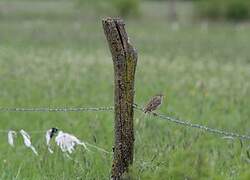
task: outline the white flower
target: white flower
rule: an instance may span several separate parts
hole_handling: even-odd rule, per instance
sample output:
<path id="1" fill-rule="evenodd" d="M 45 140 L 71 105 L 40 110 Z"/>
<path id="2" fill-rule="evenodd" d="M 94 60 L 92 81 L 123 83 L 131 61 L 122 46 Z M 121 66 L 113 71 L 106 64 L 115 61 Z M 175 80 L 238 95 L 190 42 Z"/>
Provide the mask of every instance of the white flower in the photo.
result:
<path id="1" fill-rule="evenodd" d="M 45 139 L 46 137 L 46 143 L 48 147 L 49 152 L 52 153 L 53 153 L 53 151 L 50 147 L 50 143 L 51 137 L 52 129 L 50 129 L 46 131 Z"/>
<path id="2" fill-rule="evenodd" d="M 34 153 L 34 154 L 38 155 L 37 151 L 35 149 L 33 145 L 32 147 L 31 140 L 31 139 L 28 133 L 22 129 L 21 131 L 20 129 L 20 134 L 22 135 L 24 142 L 25 146 L 31 149 Z"/>
<path id="3" fill-rule="evenodd" d="M 62 132 L 64 131 L 59 131 L 59 132 L 56 138 L 55 139 L 56 142 L 59 147 L 60 147 L 63 152 L 67 152 L 72 153 L 74 149 L 75 145 L 82 145 L 85 149 L 89 150 L 88 149 L 84 142 L 82 142 L 76 137 L 70 134 L 66 133 Z"/>
<path id="4" fill-rule="evenodd" d="M 11 130 L 9 131 L 8 132 L 8 143 L 12 146 L 14 147 L 14 136 L 16 136 L 16 132 Z"/>

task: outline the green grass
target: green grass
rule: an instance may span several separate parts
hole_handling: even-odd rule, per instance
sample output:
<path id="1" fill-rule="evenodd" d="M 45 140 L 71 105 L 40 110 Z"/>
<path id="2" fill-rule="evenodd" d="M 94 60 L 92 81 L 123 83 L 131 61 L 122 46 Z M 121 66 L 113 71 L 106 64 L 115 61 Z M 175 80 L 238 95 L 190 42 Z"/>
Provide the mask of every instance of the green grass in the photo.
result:
<path id="1" fill-rule="evenodd" d="M 60 9 L 56 2 L 26 2 L 26 5 L 16 1 L 6 2 L 0 2 L 0 9 L 4 9 L 0 15 L 0 32 L 1 36 L 0 53 L 0 107 L 22 107 L 109 106 L 113 104 L 113 70 L 111 56 L 102 29 L 100 16 L 94 17 L 85 14 L 75 7 L 73 3 L 66 1 L 60 2 Z M 136 78 L 136 103 L 145 104 L 151 96 L 160 92 L 166 95 L 167 99 L 159 111 L 163 113 L 170 114 L 201 124 L 244 134 L 249 134 L 250 100 L 250 58 L 249 47 L 250 25 L 238 26 L 227 24 L 211 24 L 207 31 L 202 30 L 199 24 L 181 25 L 178 31 L 173 31 L 170 24 L 165 23 L 164 16 L 155 16 L 151 13 L 150 18 L 126 19 L 126 27 L 132 42 L 138 48 L 139 56 Z M 246 153 L 250 142 L 244 141 L 242 147 L 238 140 L 229 140 L 197 130 L 178 126 L 154 117 L 146 117 L 144 130 L 136 127 L 135 156 L 134 165 L 131 169 L 134 179 L 250 179 L 249 160 Z M 3 133 L 0 137 L 1 162 L 0 179 L 35 179 L 109 179 L 110 168 L 112 163 L 112 157 L 95 151 L 89 153 L 78 147 L 72 157 L 75 162 L 68 159 L 54 146 L 56 153 L 51 155 L 47 152 L 43 134 L 32 134 L 32 140 L 39 153 L 38 158 L 22 145 L 22 139 L 18 136 L 15 148 L 11 148 L 7 143 L 7 135 Z M 34 130 L 44 130 L 55 127 L 74 134 L 81 139 L 111 151 L 113 143 L 113 113 L 109 112 L 87 113 L 0 113 L 0 129 L 24 129 L 28 132 Z M 140 117 L 141 113 L 135 113 L 136 118 Z M 143 8 L 151 8 L 146 4 Z"/>

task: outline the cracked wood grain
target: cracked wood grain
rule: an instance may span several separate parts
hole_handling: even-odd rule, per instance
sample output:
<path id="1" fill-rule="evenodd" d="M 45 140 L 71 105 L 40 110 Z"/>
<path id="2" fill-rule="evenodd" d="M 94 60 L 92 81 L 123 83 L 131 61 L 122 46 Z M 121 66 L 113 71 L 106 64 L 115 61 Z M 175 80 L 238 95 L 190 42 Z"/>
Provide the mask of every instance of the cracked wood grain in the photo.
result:
<path id="1" fill-rule="evenodd" d="M 116 18 L 105 18 L 102 22 L 105 35 L 107 39 L 112 56 L 114 69 L 114 96 L 115 118 L 115 135 L 113 165 L 112 164 L 111 179 L 123 179 L 130 166 L 133 162 L 134 140 L 133 115 L 134 116 L 133 106 L 134 98 L 134 89 L 135 73 L 137 61 L 137 53 L 134 47 L 130 44 L 129 39 L 125 30 L 125 25 L 122 19 Z"/>

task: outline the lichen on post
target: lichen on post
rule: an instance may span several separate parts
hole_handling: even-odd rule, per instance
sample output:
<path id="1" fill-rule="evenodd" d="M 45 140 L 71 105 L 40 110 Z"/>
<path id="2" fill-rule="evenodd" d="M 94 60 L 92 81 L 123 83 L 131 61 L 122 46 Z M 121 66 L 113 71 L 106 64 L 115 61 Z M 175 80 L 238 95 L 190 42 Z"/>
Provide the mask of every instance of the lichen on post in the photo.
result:
<path id="1" fill-rule="evenodd" d="M 114 96 L 115 118 L 115 136 L 114 155 L 111 176 L 112 179 L 122 179 L 123 175 L 127 172 L 129 167 L 133 162 L 134 140 L 133 118 L 134 114 L 133 108 L 134 98 L 134 89 L 135 73 L 137 61 L 137 53 L 135 49 L 131 44 L 125 30 L 125 25 L 122 19 L 116 18 L 106 18 L 102 21 L 104 30 L 109 46 L 112 56 L 114 68 Z"/>

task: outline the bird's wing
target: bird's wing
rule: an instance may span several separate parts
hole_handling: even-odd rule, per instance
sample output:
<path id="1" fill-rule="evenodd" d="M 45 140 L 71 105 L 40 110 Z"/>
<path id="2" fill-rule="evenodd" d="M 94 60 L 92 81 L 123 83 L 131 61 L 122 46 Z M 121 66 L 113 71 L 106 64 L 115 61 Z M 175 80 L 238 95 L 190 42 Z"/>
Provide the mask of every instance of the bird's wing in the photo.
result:
<path id="1" fill-rule="evenodd" d="M 153 97 L 145 107 L 144 110 L 146 112 L 151 111 L 156 109 L 156 108 L 160 103 L 160 99 L 157 97 Z"/>

